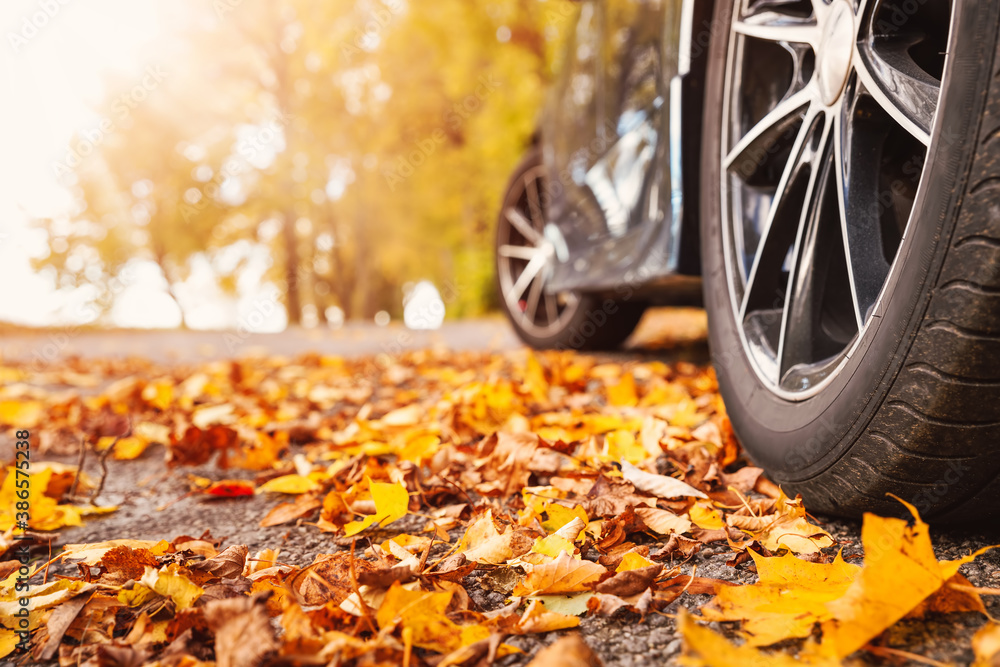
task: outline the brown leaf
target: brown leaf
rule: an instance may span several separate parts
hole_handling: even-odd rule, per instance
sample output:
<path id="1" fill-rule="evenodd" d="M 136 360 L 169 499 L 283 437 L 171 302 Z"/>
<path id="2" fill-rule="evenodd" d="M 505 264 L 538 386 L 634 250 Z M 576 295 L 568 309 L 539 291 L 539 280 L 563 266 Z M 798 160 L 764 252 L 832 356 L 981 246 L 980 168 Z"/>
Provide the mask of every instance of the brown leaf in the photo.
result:
<path id="1" fill-rule="evenodd" d="M 244 545 L 232 545 L 217 555 L 209 559 L 189 565 L 189 569 L 211 574 L 221 579 L 235 577 L 243 574 L 248 554 L 248 547 Z"/>
<path id="2" fill-rule="evenodd" d="M 541 650 L 528 665 L 528 667 L 603 667 L 603 664 L 597 655 L 578 634 L 572 634 L 561 638 L 549 646 Z"/>
<path id="3" fill-rule="evenodd" d="M 266 600 L 269 594 L 255 594 L 254 596 L 212 601 L 205 605 L 204 614 L 207 622 L 215 634 L 216 667 L 256 667 L 263 664 L 271 653 L 276 650 L 280 645 L 274 634 L 266 608 Z"/>
<path id="4" fill-rule="evenodd" d="M 598 593 L 614 595 L 620 597 L 628 597 L 639 594 L 651 586 L 664 567 L 661 563 L 645 567 L 616 573 L 614 576 L 599 583 L 595 589 Z"/>
<path id="5" fill-rule="evenodd" d="M 48 635 L 48 640 L 41 650 L 39 657 L 43 660 L 51 660 L 58 649 L 67 630 L 90 599 L 93 591 L 89 591 L 80 594 L 67 601 L 62 603 L 52 612 L 46 624 Z"/>
<path id="6" fill-rule="evenodd" d="M 397 581 L 403 584 L 413 581 L 416 577 L 412 568 L 408 565 L 402 565 L 394 567 L 374 570 L 356 575 L 359 584 L 365 585 L 377 588 L 387 588 Z"/>
<path id="7" fill-rule="evenodd" d="M 761 468 L 750 466 L 746 466 L 733 473 L 721 473 L 720 478 L 723 488 L 727 488 L 731 487 L 743 494 L 745 494 L 754 489 L 763 472 Z"/>
<path id="8" fill-rule="evenodd" d="M 662 560 L 676 556 L 687 560 L 700 551 L 703 542 L 677 535 L 672 535 L 660 550 L 650 556 L 653 560 Z"/>
<path id="9" fill-rule="evenodd" d="M 350 552 L 342 551 L 332 555 L 319 554 L 315 562 L 294 575 L 288 582 L 300 604 L 307 606 L 316 606 L 327 604 L 338 605 L 354 592 L 350 577 Z M 361 559 L 355 559 L 354 565 L 357 576 L 376 569 L 371 562 Z"/>
<path id="10" fill-rule="evenodd" d="M 294 502 L 283 502 L 273 508 L 260 522 L 260 527 L 272 527 L 293 521 L 308 516 L 323 505 L 323 501 L 311 494 L 303 494 L 295 497 Z"/>
<path id="11" fill-rule="evenodd" d="M 120 585 L 131 579 L 137 580 L 141 578 L 146 567 L 158 568 L 159 564 L 156 558 L 149 550 L 142 548 L 132 548 L 122 545 L 111 549 L 103 554 L 100 560 L 100 565 L 107 573 L 100 578 L 102 583 L 114 585 Z"/>

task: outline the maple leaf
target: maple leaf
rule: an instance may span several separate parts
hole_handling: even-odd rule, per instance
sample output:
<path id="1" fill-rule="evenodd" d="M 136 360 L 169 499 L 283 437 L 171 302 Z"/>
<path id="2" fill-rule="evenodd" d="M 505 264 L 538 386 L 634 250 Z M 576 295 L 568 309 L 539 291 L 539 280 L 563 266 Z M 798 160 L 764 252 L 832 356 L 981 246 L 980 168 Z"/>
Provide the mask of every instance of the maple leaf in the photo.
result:
<path id="1" fill-rule="evenodd" d="M 376 513 L 365 517 L 363 520 L 350 522 L 344 526 L 344 532 L 346 536 L 354 535 L 374 524 L 382 526 L 389 524 L 405 516 L 408 512 L 409 495 L 405 485 L 399 484 L 373 482 L 368 478 L 368 484 L 376 509 Z"/>
<path id="2" fill-rule="evenodd" d="M 938 562 L 934 554 L 927 524 L 921 520 L 915 507 L 905 501 L 899 500 L 913 515 L 912 525 L 903 519 L 878 517 L 872 514 L 865 514 L 862 535 L 866 557 L 863 569 L 842 597 L 827 604 L 832 616 L 822 623 L 823 638 L 817 653 L 824 656 L 846 657 L 900 619 L 940 588 L 958 572 L 959 567 L 995 547 L 987 547 L 957 560 Z"/>
<path id="3" fill-rule="evenodd" d="M 826 604 L 844 595 L 861 570 L 859 566 L 847 563 L 838 555 L 832 563 L 814 563 L 803 560 L 791 554 L 767 558 L 749 550 L 757 569 L 760 580 L 754 585 L 722 587 L 715 598 L 701 610 L 705 619 L 716 621 L 743 621 L 742 629 L 750 646 L 766 646 L 785 639 L 809 636 L 814 625 L 833 616 Z"/>

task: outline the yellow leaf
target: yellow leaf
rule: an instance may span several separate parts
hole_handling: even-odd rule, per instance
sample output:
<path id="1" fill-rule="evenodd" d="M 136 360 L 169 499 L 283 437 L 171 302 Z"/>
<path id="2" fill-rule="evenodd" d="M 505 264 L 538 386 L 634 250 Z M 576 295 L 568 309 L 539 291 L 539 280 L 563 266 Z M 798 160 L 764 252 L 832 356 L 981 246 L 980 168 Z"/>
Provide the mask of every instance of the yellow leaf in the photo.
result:
<path id="1" fill-rule="evenodd" d="M 915 507 L 901 500 L 913 515 L 912 525 L 905 520 L 865 514 L 862 530 L 862 541 L 865 552 L 864 568 L 842 597 L 827 604 L 831 617 L 822 623 L 823 637 L 819 650 L 822 655 L 842 658 L 851 654 L 904 616 L 948 581 L 963 563 L 969 562 L 989 547 L 959 560 L 938 562 L 934 554 L 927 524 L 921 520 Z"/>
<path id="2" fill-rule="evenodd" d="M 144 400 L 150 405 L 164 411 L 168 409 L 173 399 L 173 385 L 169 379 L 164 378 L 157 380 L 146 385 L 143 389 L 141 395 Z"/>
<path id="3" fill-rule="evenodd" d="M 480 625 L 460 626 L 449 619 L 445 613 L 453 595 L 451 592 L 428 592 L 407 590 L 395 581 L 387 592 L 383 601 L 376 613 L 376 618 L 379 628 L 383 630 L 397 624 L 410 633 L 414 646 L 442 653 L 449 653 L 463 646 L 471 644 L 489 637 L 491 631 Z"/>
<path id="4" fill-rule="evenodd" d="M 808 562 L 790 554 L 767 558 L 749 550 L 758 571 L 759 581 L 752 585 L 719 587 L 716 598 L 702 609 L 703 617 L 713 621 L 743 621 L 743 631 L 750 646 L 766 646 L 784 639 L 810 636 L 814 624 L 831 618 L 827 603 L 842 596 L 857 576 L 862 568 L 845 562 L 839 555 L 829 564 Z"/>
<path id="5" fill-rule="evenodd" d="M 15 650 L 20 640 L 20 636 L 13 631 L 5 628 L 0 628 L 0 658 L 4 658 Z"/>
<path id="6" fill-rule="evenodd" d="M 344 526 L 346 536 L 354 535 L 374 524 L 382 526 L 387 525 L 405 516 L 408 511 L 409 496 L 405 485 L 401 484 L 383 483 L 373 482 L 368 478 L 369 487 L 376 509 L 376 514 L 367 516 L 363 520 L 350 522 Z"/>
<path id="7" fill-rule="evenodd" d="M 573 554 L 576 550 L 574 543 L 566 538 L 559 535 L 554 534 L 546 537 L 536 539 L 531 551 L 546 555 L 555 558 L 562 552 Z"/>
<path id="8" fill-rule="evenodd" d="M 37 530 L 49 531 L 68 526 L 81 526 L 83 515 L 112 511 L 116 508 L 93 508 L 58 504 L 57 499 L 46 495 L 55 471 L 54 467 L 45 467 L 27 477 L 22 474 L 18 475 L 14 467 L 9 467 L 0 490 L 0 532 L 11 529 L 16 523 L 17 502 L 28 502 L 31 508 L 30 527 Z M 27 499 L 19 496 L 27 491 Z"/>
<path id="9" fill-rule="evenodd" d="M 441 447 L 441 443 L 440 438 L 435 435 L 424 434 L 416 437 L 408 441 L 407 443 L 398 454 L 399 459 L 405 461 L 410 461 L 419 465 L 432 458 Z"/>
<path id="10" fill-rule="evenodd" d="M 607 571 L 604 567 L 589 561 L 575 559 L 563 552 L 553 560 L 533 567 L 530 573 L 513 589 L 513 595 L 522 596 L 539 594 L 550 595 L 589 590 Z"/>
<path id="11" fill-rule="evenodd" d="M 724 528 L 726 524 L 723 520 L 721 512 L 707 504 L 699 502 L 690 508 L 688 512 L 691 522 L 701 528 L 708 530 L 715 530 Z"/>
<path id="12" fill-rule="evenodd" d="M 588 516 L 585 510 L 581 506 L 577 505 L 571 508 L 566 507 L 554 502 L 551 502 L 543 509 L 549 518 L 542 522 L 542 527 L 548 532 L 553 532 L 562 528 L 575 518 L 580 518 L 586 524 L 588 521 Z"/>
<path id="13" fill-rule="evenodd" d="M 191 607 L 205 591 L 177 570 L 179 566 L 174 562 L 158 570 L 147 566 L 139 582 L 160 595 L 171 598 L 179 610 Z"/>
<path id="14" fill-rule="evenodd" d="M 0 423 L 15 428 L 31 429 L 38 425 L 46 415 L 44 404 L 40 401 L 32 400 L 2 400 L 0 404 Z"/>
<path id="15" fill-rule="evenodd" d="M 566 595 L 534 596 L 528 598 L 528 600 L 538 600 L 545 604 L 547 610 L 561 614 L 578 616 L 587 613 L 588 609 L 587 604 L 588 600 L 596 594 L 592 591 L 585 591 Z"/>
<path id="16" fill-rule="evenodd" d="M 157 597 L 157 593 L 145 585 L 137 583 L 131 590 L 122 589 L 118 591 L 117 596 L 118 601 L 127 606 L 132 607 L 138 607 Z"/>
<path id="17" fill-rule="evenodd" d="M 605 455 L 608 461 L 623 460 L 633 463 L 639 463 L 645 460 L 648 456 L 646 449 L 638 443 L 633 432 L 625 430 L 617 430 L 605 434 Z"/>
<path id="18" fill-rule="evenodd" d="M 638 399 L 633 374 L 625 372 L 622 375 L 618 382 L 607 386 L 607 397 L 609 405 L 617 407 L 635 407 L 638 403 Z"/>
<path id="19" fill-rule="evenodd" d="M 103 437 L 98 440 L 97 449 L 101 452 L 114 444 L 113 457 L 117 460 L 133 460 L 139 457 L 145 450 L 148 446 L 149 442 L 137 436 L 130 436 L 117 439 L 113 437 Z"/>
<path id="20" fill-rule="evenodd" d="M 538 600 L 532 600 L 517 624 L 517 630 L 522 633 L 540 633 L 566 629 L 579 626 L 580 620 L 578 616 L 572 615 L 566 615 L 547 610 L 544 604 Z"/>
<path id="21" fill-rule="evenodd" d="M 972 667 L 991 667 L 1000 662 L 1000 624 L 991 622 L 981 628 L 974 636 L 972 640 L 972 646 L 976 657 Z"/>
<path id="22" fill-rule="evenodd" d="M 318 490 L 321 488 L 317 483 L 308 477 L 296 474 L 291 474 L 278 477 L 270 480 L 258 488 L 257 492 L 272 492 L 288 494 L 301 494 Z"/>
<path id="23" fill-rule="evenodd" d="M 767 665 L 773 667 L 795 667 L 803 664 L 823 667 L 840 665 L 840 661 L 818 659 L 811 656 L 794 657 L 780 653 L 764 653 L 749 644 L 737 646 L 729 642 L 726 638 L 710 629 L 700 625 L 682 608 L 679 617 L 679 628 L 683 643 L 683 652 L 679 663 L 688 667 L 745 667 L 749 665 Z"/>
<path id="24" fill-rule="evenodd" d="M 22 608 L 20 598 L 28 599 L 28 609 L 33 612 L 48 609 L 75 596 L 85 589 L 91 589 L 95 586 L 78 580 L 57 580 L 47 584 L 31 586 L 26 593 L 14 591 L 17 595 L 0 602 L 0 619 L 14 619 L 14 614 Z"/>
<path id="25" fill-rule="evenodd" d="M 620 572 L 634 570 L 654 565 L 655 563 L 636 552 L 632 551 L 625 554 L 615 571 Z"/>

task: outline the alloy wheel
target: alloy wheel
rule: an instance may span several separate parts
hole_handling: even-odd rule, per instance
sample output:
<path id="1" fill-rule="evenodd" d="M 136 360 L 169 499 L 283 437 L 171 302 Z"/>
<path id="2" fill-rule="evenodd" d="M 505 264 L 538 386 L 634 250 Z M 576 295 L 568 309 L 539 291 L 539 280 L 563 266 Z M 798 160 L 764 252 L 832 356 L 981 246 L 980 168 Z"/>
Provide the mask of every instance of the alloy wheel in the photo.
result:
<path id="1" fill-rule="evenodd" d="M 545 235 L 547 199 L 544 184 L 544 166 L 537 165 L 524 172 L 508 191 L 498 231 L 497 250 L 497 263 L 501 294 L 507 309 L 526 333 L 539 338 L 549 337 L 561 331 L 579 307 L 579 298 L 572 292 L 550 293 L 545 287 L 555 260 L 555 246 Z"/>
<path id="2" fill-rule="evenodd" d="M 723 103 L 721 209 L 730 297 L 744 349 L 761 381 L 775 393 L 789 400 L 802 400 L 817 393 L 842 367 L 869 327 L 900 252 L 922 177 L 927 149 L 936 138 L 935 124 L 953 8 L 946 0 L 737 0 L 731 24 Z"/>

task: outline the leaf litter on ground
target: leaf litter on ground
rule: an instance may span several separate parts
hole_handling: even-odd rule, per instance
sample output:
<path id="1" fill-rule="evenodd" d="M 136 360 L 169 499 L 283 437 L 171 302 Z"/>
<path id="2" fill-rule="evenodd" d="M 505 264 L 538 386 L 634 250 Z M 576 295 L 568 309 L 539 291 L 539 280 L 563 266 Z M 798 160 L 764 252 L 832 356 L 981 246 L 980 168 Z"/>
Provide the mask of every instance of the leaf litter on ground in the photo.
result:
<path id="1" fill-rule="evenodd" d="M 32 658 L 76 665 L 194 665 L 336 664 L 479 665 L 519 653 L 510 637 L 577 629 L 581 616 L 677 614 L 687 665 L 837 664 L 861 651 L 883 656 L 873 640 L 897 622 L 929 613 L 986 612 L 979 595 L 998 592 L 973 588 L 957 570 L 979 554 L 946 563 L 935 560 L 927 528 L 910 505 L 911 520 L 867 516 L 863 527 L 864 562 L 846 562 L 834 538 L 802 507 L 742 459 L 711 370 L 686 363 L 612 362 L 569 352 L 498 354 L 431 351 L 350 360 L 312 355 L 292 360 L 272 357 L 162 369 L 142 360 L 76 362 L 40 369 L 10 364 L 0 367 L 0 427 L 31 430 L 36 455 L 79 454 L 79 466 L 31 461 L 31 520 L 18 528 L 16 468 L 6 468 L 0 491 L 0 658 L 16 651 L 13 615 L 25 594 L 17 590 L 16 534 L 37 554 L 27 601 Z M 261 526 L 300 523 L 328 537 L 329 549 L 303 568 L 284 564 L 279 550 L 220 544 L 209 534 L 65 545 L 55 558 L 78 569 L 76 575 L 48 576 L 49 533 L 115 510 L 93 502 L 104 481 L 79 472 L 88 455 L 131 461 L 158 444 L 175 476 L 188 466 L 211 464 L 216 480 L 188 475 L 189 494 L 222 503 L 257 494 L 274 501 Z M 707 545 L 732 549 L 731 567 L 755 570 L 758 582 L 746 586 L 698 576 L 691 559 Z M 534 657 L 532 664 L 600 664 L 585 642 L 572 632 Z M 1000 653 L 997 625 L 986 624 L 972 641 L 978 664 L 992 664 Z M 470 594 L 478 584 L 502 593 L 506 602 L 495 610 L 479 606 Z M 695 616 L 674 604 L 685 595 L 713 595 Z M 233 468 L 251 472 L 253 480 L 226 477 Z M 703 622 L 723 622 L 727 637 Z"/>

